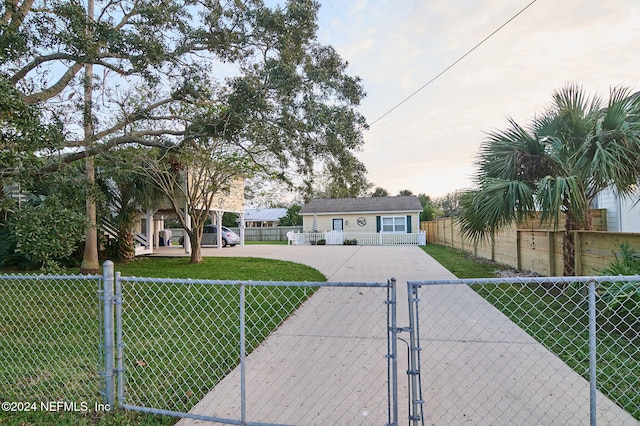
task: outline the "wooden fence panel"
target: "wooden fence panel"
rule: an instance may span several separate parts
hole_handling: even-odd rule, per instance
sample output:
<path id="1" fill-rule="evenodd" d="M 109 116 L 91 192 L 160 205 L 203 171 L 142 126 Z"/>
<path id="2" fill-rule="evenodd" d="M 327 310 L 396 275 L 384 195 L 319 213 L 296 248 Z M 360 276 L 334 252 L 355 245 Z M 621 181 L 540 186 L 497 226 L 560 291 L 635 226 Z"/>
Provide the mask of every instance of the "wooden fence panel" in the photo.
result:
<path id="1" fill-rule="evenodd" d="M 542 275 L 550 275 L 549 248 L 549 232 L 545 230 L 532 230 L 522 230 L 518 231 L 520 244 L 519 261 L 519 269 L 532 271 Z"/>
<path id="2" fill-rule="evenodd" d="M 519 269 L 532 271 L 545 276 L 558 276 L 563 274 L 563 232 L 549 227 L 541 229 L 534 228 L 537 218 L 520 227 L 511 226 L 496 233 L 493 239 L 489 238 L 475 244 L 463 238 L 459 231 L 460 227 L 450 218 L 439 218 L 434 221 L 421 223 L 421 229 L 425 230 L 427 243 L 444 245 L 468 252 L 478 257 L 487 259 Z M 577 275 L 598 275 L 614 260 L 618 245 L 624 241 L 640 249 L 640 233 L 627 233 L 596 231 L 574 231 L 576 243 L 576 255 L 575 266 Z M 594 229 L 606 229 L 606 209 L 592 210 L 593 225 Z"/>
<path id="3" fill-rule="evenodd" d="M 582 275 L 600 275 L 602 270 L 608 267 L 610 262 L 615 260 L 615 254 L 619 252 L 618 247 L 622 242 L 627 241 L 639 250 L 640 248 L 640 234 L 636 233 L 591 232 L 579 231 L 576 233 L 581 243 L 576 261 L 580 266 L 580 271 Z"/>
<path id="4" fill-rule="evenodd" d="M 494 259 L 493 244 L 490 238 L 488 238 L 481 241 L 477 242 L 474 248 L 474 253 L 473 251 L 474 256 L 492 260 Z"/>
<path id="5" fill-rule="evenodd" d="M 518 244 L 517 231 L 514 225 L 495 233 L 494 240 L 494 261 L 503 264 L 518 268 Z"/>

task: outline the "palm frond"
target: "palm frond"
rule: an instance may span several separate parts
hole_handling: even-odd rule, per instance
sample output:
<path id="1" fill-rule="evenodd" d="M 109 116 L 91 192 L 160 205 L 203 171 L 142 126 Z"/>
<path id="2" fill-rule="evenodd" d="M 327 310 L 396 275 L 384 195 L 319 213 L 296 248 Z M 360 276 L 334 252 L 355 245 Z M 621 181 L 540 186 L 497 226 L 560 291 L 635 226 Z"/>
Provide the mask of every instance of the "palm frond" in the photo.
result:
<path id="1" fill-rule="evenodd" d="M 544 144 L 533 134 L 510 118 L 509 121 L 509 127 L 503 131 L 496 131 L 488 133 L 488 137 L 481 146 L 479 156 L 479 174 L 486 177 L 509 180 L 517 180 L 522 170 L 521 159 L 525 156 L 539 156 L 544 155 L 545 149 Z"/>
<path id="2" fill-rule="evenodd" d="M 617 87 L 610 90 L 609 104 L 604 112 L 601 128 L 605 131 L 608 130 L 612 130 L 621 129 L 626 121 L 627 121 L 630 113 L 633 113 L 635 102 L 630 97 L 630 92 L 629 88 Z"/>
<path id="3" fill-rule="evenodd" d="M 547 176 L 539 182 L 537 190 L 537 202 L 542 212 L 541 222 L 552 222 L 557 229 L 561 213 L 570 213 L 578 219 L 585 217 L 588 209 L 588 204 L 583 185 L 582 179 L 578 176 Z"/>
<path id="4" fill-rule="evenodd" d="M 535 211 L 535 207 L 532 184 L 526 182 L 497 179 L 488 179 L 479 190 L 468 193 L 463 199 L 462 206 L 462 213 L 460 219 L 462 233 L 475 241 L 481 240 L 498 229 L 523 220 L 531 216 Z"/>
<path id="5" fill-rule="evenodd" d="M 598 118 L 598 113 L 601 109 L 601 97 L 595 96 L 590 98 L 586 94 L 582 86 L 575 84 L 567 84 L 561 89 L 555 91 L 553 95 L 553 103 L 552 110 L 555 117 L 555 136 L 562 138 L 567 147 L 571 151 L 575 151 L 591 132 Z"/>

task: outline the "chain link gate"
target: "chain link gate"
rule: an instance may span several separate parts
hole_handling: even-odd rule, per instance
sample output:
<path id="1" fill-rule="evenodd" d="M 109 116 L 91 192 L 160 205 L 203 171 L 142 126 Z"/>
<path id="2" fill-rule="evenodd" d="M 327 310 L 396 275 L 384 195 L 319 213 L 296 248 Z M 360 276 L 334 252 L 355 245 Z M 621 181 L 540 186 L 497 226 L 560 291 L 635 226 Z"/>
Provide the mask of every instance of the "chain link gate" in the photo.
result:
<path id="1" fill-rule="evenodd" d="M 425 395 L 418 379 L 410 385 L 410 424 L 493 424 L 639 425 L 640 421 L 640 327 L 640 276 L 619 277 L 521 277 L 490 279 L 411 281 L 407 282 L 410 316 L 410 361 L 409 376 L 424 379 Z M 420 337 L 420 324 L 428 326 Z"/>
<path id="2" fill-rule="evenodd" d="M 66 408 L 86 412 L 102 402 L 100 343 L 101 337 L 101 314 L 99 308 L 101 301 L 101 276 L 29 275 L 12 275 L 1 274 L 0 279 L 0 402 L 2 406 L 0 413 L 0 424 L 9 424 L 14 420 L 10 418 L 4 423 L 3 414 L 9 415 L 29 411 L 60 411 Z"/>
<path id="3" fill-rule="evenodd" d="M 337 282 L 253 282 L 122 277 L 116 273 L 113 302 L 114 312 L 114 354 L 105 354 L 105 366 L 113 358 L 115 377 L 105 373 L 107 394 L 114 388 L 119 407 L 144 412 L 181 417 L 179 424 L 186 425 L 198 420 L 227 424 L 281 425 L 286 424 L 398 424 L 391 419 L 397 399 L 390 392 L 394 389 L 388 378 L 395 377 L 392 332 L 395 312 L 389 298 L 395 291 L 395 281 L 375 283 Z"/>

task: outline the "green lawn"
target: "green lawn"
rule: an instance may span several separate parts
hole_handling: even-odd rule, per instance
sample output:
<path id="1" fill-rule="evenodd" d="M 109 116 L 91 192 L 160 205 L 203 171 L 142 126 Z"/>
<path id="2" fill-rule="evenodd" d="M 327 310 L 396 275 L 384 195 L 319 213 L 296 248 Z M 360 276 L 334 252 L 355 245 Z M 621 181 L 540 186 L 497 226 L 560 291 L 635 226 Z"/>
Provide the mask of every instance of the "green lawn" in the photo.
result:
<path id="1" fill-rule="evenodd" d="M 496 271 L 501 270 L 508 269 L 508 267 L 494 262 L 486 261 L 473 257 L 461 251 L 439 245 L 429 244 L 425 246 L 421 246 L 422 249 L 460 279 L 471 278 L 489 278 L 496 277 Z"/>
<path id="2" fill-rule="evenodd" d="M 525 285 L 514 283 L 495 285 L 471 285 L 472 288 L 543 345 L 558 356 L 568 365 L 588 380 L 588 319 L 585 288 L 577 288 L 573 286 L 559 286 L 549 282 L 542 285 Z M 597 356 L 598 368 L 597 375 L 598 389 L 640 420 L 640 333 L 640 318 L 630 324 L 606 313 L 598 303 Z M 438 245 L 427 245 L 424 250 L 459 278 L 486 278 L 495 277 L 495 271 L 508 268 L 495 263 L 474 258 L 458 250 Z"/>
<path id="3" fill-rule="evenodd" d="M 124 301 L 125 367 L 127 371 L 127 402 L 133 404 L 163 404 L 162 408 L 187 410 L 197 401 L 238 362 L 238 286 L 151 284 L 124 281 L 123 285 Z M 34 280 L 18 281 L 1 278 L 0 283 L 0 300 L 12 300 L 0 307 L 0 401 L 46 401 L 60 399 L 68 401 L 99 401 L 97 382 L 99 378 L 99 308 L 97 304 L 97 283 L 68 280 L 49 282 Z M 190 265 L 187 258 L 141 258 L 132 263 L 115 266 L 123 276 L 227 280 L 302 281 L 326 281 L 325 277 L 313 268 L 289 262 L 252 258 L 205 258 L 201 264 Z M 247 351 L 254 348 L 312 293 L 313 289 L 302 287 L 273 287 L 257 288 L 249 286 L 246 291 Z M 176 418 L 128 412 L 97 413 L 89 410 L 83 413 L 52 412 L 18 413 L 0 412 L 0 425 L 78 424 L 125 425 L 174 424 Z"/>

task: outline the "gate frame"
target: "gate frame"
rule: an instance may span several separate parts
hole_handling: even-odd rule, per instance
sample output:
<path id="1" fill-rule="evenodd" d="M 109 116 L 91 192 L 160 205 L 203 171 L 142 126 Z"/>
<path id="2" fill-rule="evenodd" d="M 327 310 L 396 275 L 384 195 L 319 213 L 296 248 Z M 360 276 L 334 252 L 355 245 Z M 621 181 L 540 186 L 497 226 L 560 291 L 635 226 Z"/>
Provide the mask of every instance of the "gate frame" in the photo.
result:
<path id="1" fill-rule="evenodd" d="M 301 287 L 383 288 L 387 288 L 387 298 L 384 302 L 387 306 L 387 328 L 388 350 L 385 356 L 388 360 L 387 374 L 388 378 L 388 426 L 397 426 L 398 408 L 397 361 L 397 332 L 405 330 L 396 327 L 396 281 L 393 277 L 385 282 L 286 282 L 264 281 L 172 279 L 154 278 L 136 278 L 134 282 L 179 283 L 239 286 L 240 370 L 240 404 L 241 408 L 240 419 L 229 419 L 184 412 L 160 409 L 127 404 L 125 400 L 125 392 L 126 370 L 124 366 L 124 345 L 122 327 L 122 310 L 123 302 L 122 281 L 128 281 L 118 272 L 114 273 L 114 262 L 106 261 L 103 265 L 103 299 L 104 303 L 103 322 L 103 357 L 104 368 L 102 372 L 104 401 L 112 407 L 119 408 L 148 413 L 228 424 L 241 425 L 283 426 L 275 423 L 249 422 L 246 418 L 246 374 L 245 370 L 246 358 L 245 331 L 245 286 L 250 285 Z"/>
<path id="2" fill-rule="evenodd" d="M 578 276 L 564 277 L 518 277 L 515 281 L 520 283 L 529 282 L 539 283 L 554 280 L 569 284 L 574 283 L 582 283 L 587 284 L 588 316 L 588 327 L 589 337 L 588 341 L 589 351 L 588 357 L 589 361 L 589 406 L 590 426 L 596 426 L 597 421 L 597 385 L 596 374 L 597 370 L 596 313 L 596 287 L 598 283 L 610 281 L 614 281 L 623 276 Z M 514 278 L 478 278 L 472 279 L 428 280 L 419 281 L 417 280 L 407 281 L 407 288 L 409 296 L 410 321 L 416 324 L 416 331 L 418 322 L 418 291 L 420 287 L 434 285 L 469 285 L 473 284 L 486 285 L 510 284 L 514 282 Z M 410 397 L 414 404 L 414 411 L 416 402 L 423 405 L 420 386 L 416 389 L 411 385 Z M 415 318 L 412 312 L 412 294 L 415 294 L 414 300 L 416 305 Z M 623 277 L 629 279 L 640 279 L 640 275 Z M 420 347 L 415 348 L 419 358 Z M 422 424 L 424 424 L 424 416 L 422 416 Z"/>

